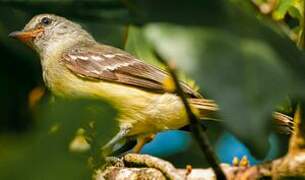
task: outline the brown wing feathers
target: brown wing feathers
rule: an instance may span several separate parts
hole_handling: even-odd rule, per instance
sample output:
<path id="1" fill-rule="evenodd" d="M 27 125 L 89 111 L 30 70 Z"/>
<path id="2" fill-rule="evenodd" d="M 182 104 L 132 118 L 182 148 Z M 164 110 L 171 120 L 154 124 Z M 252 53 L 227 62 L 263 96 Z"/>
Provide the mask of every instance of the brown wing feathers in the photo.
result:
<path id="1" fill-rule="evenodd" d="M 90 79 L 97 79 L 134 86 L 140 88 L 150 91 L 160 93 L 164 92 L 163 85 L 164 79 L 168 77 L 168 73 L 148 64 L 143 63 L 124 51 L 105 45 L 84 45 L 82 46 L 77 46 L 64 53 L 62 57 L 62 62 L 75 74 Z M 199 109 L 201 116 L 206 117 L 217 118 L 216 112 L 218 111 L 218 106 L 214 101 L 201 98 L 201 95 L 185 84 L 181 82 L 181 86 L 186 94 L 191 98 L 189 100 L 192 105 Z M 280 113 L 274 113 L 273 118 L 281 131 L 287 133 L 291 132 L 292 122 L 293 119 Z"/>
<path id="2" fill-rule="evenodd" d="M 125 52 L 115 48 L 104 45 L 98 45 L 100 46 L 92 45 L 77 46 L 64 53 L 62 57 L 62 62 L 74 73 L 83 77 L 91 79 L 92 78 L 99 79 L 116 83 L 126 84 L 147 90 L 160 93 L 164 92 L 163 86 L 163 82 L 166 77 L 168 77 L 168 73 L 153 66 L 138 60 L 129 54 Z M 181 82 L 181 85 L 186 94 L 187 94 L 191 97 L 201 97 L 200 94 L 193 90 L 185 84 Z"/>

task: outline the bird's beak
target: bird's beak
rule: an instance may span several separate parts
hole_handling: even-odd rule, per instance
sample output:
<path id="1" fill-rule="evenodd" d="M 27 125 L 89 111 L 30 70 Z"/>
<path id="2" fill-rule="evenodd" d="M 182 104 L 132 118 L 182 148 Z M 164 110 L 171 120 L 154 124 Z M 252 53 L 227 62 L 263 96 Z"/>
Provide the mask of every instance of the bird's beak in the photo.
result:
<path id="1" fill-rule="evenodd" d="M 28 42 L 38 36 L 44 31 L 43 28 L 35 28 L 37 29 L 33 29 L 26 31 L 15 31 L 9 34 L 9 37 L 11 37 L 19 40 L 25 43 Z"/>

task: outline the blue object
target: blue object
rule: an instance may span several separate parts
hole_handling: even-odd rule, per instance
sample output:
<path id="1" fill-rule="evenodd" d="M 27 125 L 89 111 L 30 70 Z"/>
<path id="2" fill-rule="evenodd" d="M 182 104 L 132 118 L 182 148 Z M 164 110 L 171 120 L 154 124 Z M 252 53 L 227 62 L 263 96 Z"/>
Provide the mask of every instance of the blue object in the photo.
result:
<path id="1" fill-rule="evenodd" d="M 153 141 L 144 146 L 142 150 L 141 149 L 141 153 L 153 155 L 154 156 L 163 157 L 177 153 L 184 151 L 190 146 L 191 140 L 192 139 L 189 133 L 181 131 L 173 130 L 171 131 L 167 131 L 159 133 L 157 135 Z"/>
<path id="2" fill-rule="evenodd" d="M 250 164 L 256 164 L 262 161 L 263 160 L 258 160 L 253 157 L 250 153 L 250 152 L 244 144 L 243 144 L 237 139 L 232 135 L 229 133 L 225 132 L 219 139 L 217 143 L 216 144 L 216 151 L 221 161 L 222 162 L 231 164 L 234 157 L 238 157 L 240 160 L 243 156 L 247 156 L 247 157 L 250 162 Z M 271 147 L 266 157 L 263 161 L 266 160 L 274 159 L 279 153 L 278 144 L 279 143 L 277 137 L 273 134 L 271 134 L 269 138 L 270 146 Z"/>

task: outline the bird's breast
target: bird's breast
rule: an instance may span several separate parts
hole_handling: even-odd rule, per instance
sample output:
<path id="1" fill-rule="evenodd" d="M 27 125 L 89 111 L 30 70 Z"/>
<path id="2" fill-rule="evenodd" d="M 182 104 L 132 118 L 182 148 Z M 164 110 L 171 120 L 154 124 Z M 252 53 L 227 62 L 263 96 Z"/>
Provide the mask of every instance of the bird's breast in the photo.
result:
<path id="1" fill-rule="evenodd" d="M 130 86 L 98 80 L 94 81 L 78 76 L 69 71 L 64 65 L 53 60 L 54 61 L 49 60 L 48 64 L 43 64 L 43 76 L 46 84 L 52 92 L 58 96 L 69 97 L 67 98 L 82 97 L 87 97 L 101 99 L 105 100 L 115 106 L 119 110 L 120 114 L 119 120 L 120 124 L 132 124 L 133 128 L 131 134 L 137 134 L 146 133 L 149 131 L 155 132 L 170 129 L 176 129 L 184 126 L 187 122 L 181 101 L 176 95 L 167 93 L 163 94 L 158 94 L 149 92 Z"/>

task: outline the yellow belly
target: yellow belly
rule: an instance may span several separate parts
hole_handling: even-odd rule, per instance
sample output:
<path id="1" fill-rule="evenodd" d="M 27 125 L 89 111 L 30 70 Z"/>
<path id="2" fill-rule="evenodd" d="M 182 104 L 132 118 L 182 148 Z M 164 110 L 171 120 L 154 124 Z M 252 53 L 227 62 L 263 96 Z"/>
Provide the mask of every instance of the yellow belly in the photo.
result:
<path id="1" fill-rule="evenodd" d="M 187 124 L 185 112 L 182 107 L 182 104 L 179 98 L 175 95 L 167 93 L 163 94 L 158 94 L 149 92 L 129 86 L 113 83 L 102 81 L 92 81 L 84 79 L 75 75 L 60 64 L 56 64 L 56 67 L 52 66 L 48 66 L 48 69 L 44 69 L 44 78 L 48 86 L 54 94 L 66 97 L 86 97 L 103 99 L 109 102 L 119 110 L 119 115 L 118 120 L 120 125 L 123 126 L 128 125 L 132 127 L 131 131 L 129 135 L 133 135 L 180 128 Z"/>

